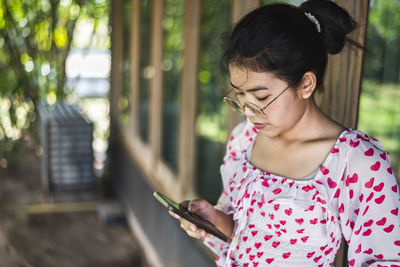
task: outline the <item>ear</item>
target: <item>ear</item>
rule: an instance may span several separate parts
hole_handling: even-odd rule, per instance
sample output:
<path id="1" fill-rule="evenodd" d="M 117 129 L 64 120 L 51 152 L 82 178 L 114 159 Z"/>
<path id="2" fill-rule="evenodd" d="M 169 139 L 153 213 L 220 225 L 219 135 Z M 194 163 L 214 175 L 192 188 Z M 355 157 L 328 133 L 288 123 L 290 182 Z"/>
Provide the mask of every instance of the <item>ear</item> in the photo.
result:
<path id="1" fill-rule="evenodd" d="M 302 81 L 299 88 L 298 92 L 300 97 L 304 98 L 302 99 L 307 99 L 311 97 L 312 96 L 315 89 L 316 88 L 317 80 L 316 76 L 314 72 L 308 71 L 303 76 Z"/>

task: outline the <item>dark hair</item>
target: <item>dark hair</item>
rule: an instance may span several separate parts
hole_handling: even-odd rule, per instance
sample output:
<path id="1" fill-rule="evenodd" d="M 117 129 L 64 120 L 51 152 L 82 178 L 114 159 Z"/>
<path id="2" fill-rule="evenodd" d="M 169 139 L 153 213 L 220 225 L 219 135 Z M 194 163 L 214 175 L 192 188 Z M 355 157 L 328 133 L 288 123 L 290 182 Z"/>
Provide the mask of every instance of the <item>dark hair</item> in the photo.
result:
<path id="1" fill-rule="evenodd" d="M 347 39 L 347 35 L 355 29 L 356 23 L 346 11 L 333 2 L 326 0 L 310 0 L 297 7 L 286 4 L 273 4 L 260 7 L 243 17 L 228 35 L 225 41 L 222 63 L 225 68 L 231 65 L 245 68 L 252 71 L 261 72 L 271 72 L 294 87 L 299 84 L 304 74 L 308 71 L 314 72 L 317 78 L 317 88 L 322 84 L 328 58 L 328 54 L 337 54 L 342 50 Z M 320 33 L 317 29 L 317 24 L 304 14 L 309 13 L 316 18 L 320 26 Z"/>

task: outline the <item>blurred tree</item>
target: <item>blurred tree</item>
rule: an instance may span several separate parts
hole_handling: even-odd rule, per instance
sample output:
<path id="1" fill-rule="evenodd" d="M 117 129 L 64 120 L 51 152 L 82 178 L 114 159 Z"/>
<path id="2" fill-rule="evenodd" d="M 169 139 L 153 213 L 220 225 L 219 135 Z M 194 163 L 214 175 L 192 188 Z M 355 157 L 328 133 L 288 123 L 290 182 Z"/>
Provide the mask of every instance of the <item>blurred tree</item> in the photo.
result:
<path id="1" fill-rule="evenodd" d="M 386 1 L 371 0 L 370 4 L 369 23 L 367 30 L 366 48 L 369 48 L 365 56 L 364 69 L 364 77 L 370 79 L 384 83 L 400 83 L 400 63 L 399 59 L 400 51 L 400 1 L 396 0 L 384 0 Z"/>
<path id="2" fill-rule="evenodd" d="M 93 21 L 93 32 L 95 32 L 100 19 L 108 18 L 108 0 L 96 0 L 92 1 L 78 0 L 0 0 L 0 85 L 0 144 L 0 166 L 5 167 L 6 163 L 5 158 L 11 156 L 16 147 L 18 142 L 27 130 L 32 129 L 37 115 L 37 106 L 40 100 L 46 100 L 51 103 L 66 97 L 66 61 L 73 42 L 74 32 L 79 19 L 89 19 Z"/>

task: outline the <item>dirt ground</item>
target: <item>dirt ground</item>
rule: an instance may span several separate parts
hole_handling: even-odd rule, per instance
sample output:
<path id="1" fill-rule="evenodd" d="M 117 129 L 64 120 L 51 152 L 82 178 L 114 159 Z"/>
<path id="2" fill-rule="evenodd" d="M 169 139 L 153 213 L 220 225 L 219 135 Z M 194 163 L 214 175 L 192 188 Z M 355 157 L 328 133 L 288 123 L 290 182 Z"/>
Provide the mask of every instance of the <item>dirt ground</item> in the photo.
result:
<path id="1" fill-rule="evenodd" d="M 16 166 L 12 168 L 0 170 L 0 267 L 140 267 L 149 266 L 145 262 L 141 248 L 133 235 L 127 226 L 123 224 L 113 225 L 105 225 L 98 215 L 97 210 L 74 212 L 53 212 L 25 214 L 16 213 L 11 207 L 16 205 L 20 207 L 26 205 L 49 203 L 49 199 L 42 189 L 40 179 L 40 158 L 34 154 L 35 148 L 30 145 L 24 149 Z"/>

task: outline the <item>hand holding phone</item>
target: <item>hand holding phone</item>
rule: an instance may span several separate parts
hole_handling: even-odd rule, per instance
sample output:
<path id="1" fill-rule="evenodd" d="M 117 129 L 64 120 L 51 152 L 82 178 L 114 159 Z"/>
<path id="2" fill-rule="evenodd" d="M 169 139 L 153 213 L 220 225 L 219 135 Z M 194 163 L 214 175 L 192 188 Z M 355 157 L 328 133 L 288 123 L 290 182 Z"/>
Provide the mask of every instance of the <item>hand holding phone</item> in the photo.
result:
<path id="1" fill-rule="evenodd" d="M 189 211 L 186 207 L 177 203 L 164 195 L 158 192 L 154 192 L 153 195 L 157 200 L 172 212 L 192 223 L 198 227 L 215 236 L 226 242 L 230 242 L 230 238 L 228 237 L 214 226 L 214 225 L 205 219 L 198 215 Z"/>

